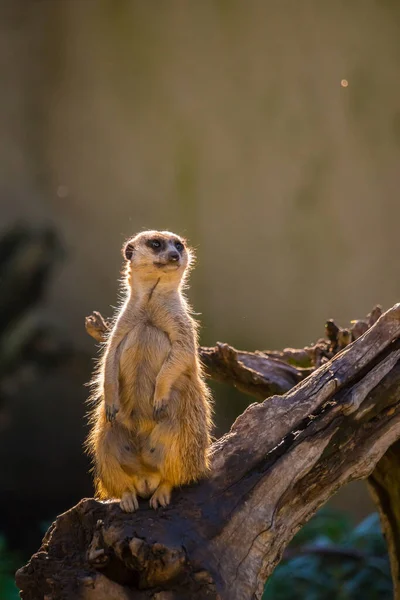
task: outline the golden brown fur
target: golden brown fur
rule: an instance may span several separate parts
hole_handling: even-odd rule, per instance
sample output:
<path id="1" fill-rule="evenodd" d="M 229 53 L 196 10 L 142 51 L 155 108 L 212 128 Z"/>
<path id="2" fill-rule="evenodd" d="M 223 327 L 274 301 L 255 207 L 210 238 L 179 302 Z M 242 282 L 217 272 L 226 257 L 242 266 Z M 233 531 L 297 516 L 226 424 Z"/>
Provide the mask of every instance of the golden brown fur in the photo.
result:
<path id="1" fill-rule="evenodd" d="M 92 427 L 86 446 L 94 461 L 96 492 L 100 498 L 120 498 L 122 510 L 131 511 L 138 507 L 137 496 L 151 497 L 150 504 L 155 508 L 169 503 L 172 487 L 195 481 L 207 473 L 211 422 L 210 398 L 198 359 L 196 326 L 182 292 L 182 286 L 193 256 L 179 237 L 169 232 L 148 231 L 139 234 L 127 242 L 123 250 L 126 261 L 125 282 L 126 296 L 107 341 L 94 384 L 93 398 L 98 402 L 91 415 Z"/>

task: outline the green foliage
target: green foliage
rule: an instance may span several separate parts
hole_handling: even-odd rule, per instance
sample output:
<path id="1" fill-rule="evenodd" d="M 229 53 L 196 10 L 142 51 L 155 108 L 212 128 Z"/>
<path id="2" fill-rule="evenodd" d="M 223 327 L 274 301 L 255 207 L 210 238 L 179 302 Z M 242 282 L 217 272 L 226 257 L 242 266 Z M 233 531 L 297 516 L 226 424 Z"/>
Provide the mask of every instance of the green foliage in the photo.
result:
<path id="1" fill-rule="evenodd" d="M 353 526 L 348 516 L 339 512 L 322 509 L 295 537 L 289 546 L 284 558 L 266 584 L 262 600 L 360 600 L 390 600 L 392 596 L 392 586 L 389 561 L 385 543 L 380 527 L 378 514 L 374 513 L 368 517 L 357 526 Z"/>
<path id="2" fill-rule="evenodd" d="M 7 549 L 6 538 L 0 533 L 0 598 L 3 600 L 19 600 L 19 593 L 14 580 L 14 574 L 16 570 L 22 563 L 21 557 L 16 553 L 11 552 Z"/>

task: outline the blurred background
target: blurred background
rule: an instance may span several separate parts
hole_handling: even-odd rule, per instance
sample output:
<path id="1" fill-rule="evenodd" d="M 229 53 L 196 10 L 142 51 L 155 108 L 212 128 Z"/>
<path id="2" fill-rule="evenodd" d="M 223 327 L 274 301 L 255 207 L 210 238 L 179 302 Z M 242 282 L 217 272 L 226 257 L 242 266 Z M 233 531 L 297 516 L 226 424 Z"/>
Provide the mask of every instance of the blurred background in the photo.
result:
<path id="1" fill-rule="evenodd" d="M 39 547 L 45 529 L 55 516 L 92 492 L 88 461 L 83 454 L 86 388 L 98 349 L 84 331 L 84 317 L 95 309 L 110 317 L 116 302 L 121 263 L 120 247 L 125 238 L 145 228 L 168 229 L 188 237 L 197 252 L 198 264 L 191 278 L 190 299 L 201 319 L 201 343 L 213 346 L 218 339 L 247 350 L 305 346 L 323 335 L 325 319 L 332 317 L 342 325 L 366 315 L 377 301 L 387 308 L 399 300 L 400 203 L 398 197 L 400 178 L 400 4 L 395 0 L 268 0 L 217 0 L 156 2 L 133 0 L 0 0 L 0 8 L 0 392 L 0 572 L 9 573 Z M 343 510 L 354 525 L 375 510 L 362 483 L 341 491 L 328 510 Z M 236 416 L 253 400 L 225 387 L 215 385 L 217 436 L 227 430 Z M 12 582 L 3 578 L 6 593 L 13 597 Z M 277 586 L 269 597 L 285 597 Z"/>

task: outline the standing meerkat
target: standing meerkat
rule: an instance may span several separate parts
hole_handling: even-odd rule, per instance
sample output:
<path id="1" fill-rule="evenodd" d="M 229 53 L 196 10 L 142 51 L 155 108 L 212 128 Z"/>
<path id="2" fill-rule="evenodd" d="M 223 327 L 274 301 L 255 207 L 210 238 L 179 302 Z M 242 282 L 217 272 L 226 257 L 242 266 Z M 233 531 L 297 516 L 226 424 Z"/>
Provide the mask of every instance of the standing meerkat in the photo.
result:
<path id="1" fill-rule="evenodd" d="M 155 508 L 169 504 L 173 487 L 193 482 L 205 475 L 209 468 L 208 449 L 210 445 L 211 414 L 210 393 L 205 383 L 198 357 L 197 325 L 192 317 L 182 290 L 193 256 L 181 238 L 171 232 L 145 231 L 128 240 L 122 249 L 126 264 L 123 283 L 125 298 L 108 337 L 93 384 L 94 388 L 92 398 L 98 402 L 91 414 L 92 427 L 87 442 L 87 449 L 94 462 L 96 493 L 101 498 L 119 498 L 122 511 L 131 512 L 138 508 L 138 497 L 150 498 L 150 505 Z"/>

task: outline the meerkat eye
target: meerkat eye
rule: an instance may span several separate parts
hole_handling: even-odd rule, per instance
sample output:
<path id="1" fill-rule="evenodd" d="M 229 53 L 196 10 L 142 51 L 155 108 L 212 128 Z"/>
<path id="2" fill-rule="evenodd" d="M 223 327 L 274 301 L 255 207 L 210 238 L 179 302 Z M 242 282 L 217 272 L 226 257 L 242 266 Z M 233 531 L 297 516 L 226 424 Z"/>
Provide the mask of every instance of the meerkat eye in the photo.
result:
<path id="1" fill-rule="evenodd" d="M 184 247 L 184 246 L 180 241 L 176 241 L 178 242 L 175 242 L 175 246 L 178 251 L 181 252 L 183 251 Z"/>
<path id="2" fill-rule="evenodd" d="M 161 242 L 159 240 L 155 239 L 149 241 L 149 245 L 153 248 L 157 249 L 161 247 Z"/>

